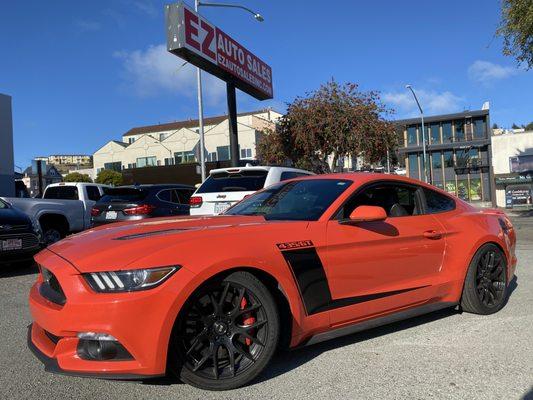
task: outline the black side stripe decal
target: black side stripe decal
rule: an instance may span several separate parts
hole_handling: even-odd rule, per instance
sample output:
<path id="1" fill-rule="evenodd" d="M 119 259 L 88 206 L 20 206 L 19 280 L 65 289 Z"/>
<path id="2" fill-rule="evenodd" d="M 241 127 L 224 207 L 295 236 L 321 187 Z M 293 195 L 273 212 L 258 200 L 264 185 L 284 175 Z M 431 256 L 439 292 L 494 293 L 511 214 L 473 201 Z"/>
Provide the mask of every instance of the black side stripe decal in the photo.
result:
<path id="1" fill-rule="evenodd" d="M 331 302 L 331 294 L 324 269 L 321 261 L 314 247 L 310 247 L 291 250 L 281 251 L 290 268 L 298 286 L 307 314 L 310 315 L 321 311 L 321 309 L 328 306 Z"/>
<path id="2" fill-rule="evenodd" d="M 377 293 L 338 299 L 333 300 L 323 265 L 314 247 L 303 248 L 281 251 L 284 257 L 291 270 L 297 284 L 307 314 L 310 315 L 325 311 L 357 304 L 424 288 L 428 285 L 386 292 Z"/>

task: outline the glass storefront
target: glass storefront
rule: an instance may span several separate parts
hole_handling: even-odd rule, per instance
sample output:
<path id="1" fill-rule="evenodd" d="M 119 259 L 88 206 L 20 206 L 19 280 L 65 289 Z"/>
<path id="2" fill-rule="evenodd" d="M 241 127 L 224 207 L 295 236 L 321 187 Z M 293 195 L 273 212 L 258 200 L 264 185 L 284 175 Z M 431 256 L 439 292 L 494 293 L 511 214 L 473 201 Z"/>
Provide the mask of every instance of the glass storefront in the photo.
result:
<path id="1" fill-rule="evenodd" d="M 418 158 L 417 154 L 410 154 L 408 158 L 409 170 L 409 176 L 416 179 L 419 179 L 419 171 Z"/>

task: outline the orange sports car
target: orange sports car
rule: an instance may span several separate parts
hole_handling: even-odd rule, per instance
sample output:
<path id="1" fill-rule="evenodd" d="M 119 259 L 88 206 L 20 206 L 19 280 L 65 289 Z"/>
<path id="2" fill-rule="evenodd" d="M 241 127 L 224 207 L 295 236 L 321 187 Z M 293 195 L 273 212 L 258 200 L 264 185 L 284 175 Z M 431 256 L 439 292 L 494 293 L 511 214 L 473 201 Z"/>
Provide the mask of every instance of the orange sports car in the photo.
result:
<path id="1" fill-rule="evenodd" d="M 464 311 L 490 315 L 503 307 L 516 266 L 515 231 L 504 213 L 494 210 L 480 210 L 434 187 L 412 179 L 380 174 L 355 173 L 314 176 L 279 183 L 252 195 L 217 217 L 174 217 L 108 225 L 71 236 L 42 251 L 35 257 L 41 271 L 30 292 L 29 301 L 33 322 L 29 330 L 28 345 L 50 372 L 107 378 L 140 379 L 172 373 L 185 382 L 201 388 L 219 390 L 235 388 L 250 382 L 267 366 L 277 348 L 302 346 L 447 307 L 459 306 Z"/>

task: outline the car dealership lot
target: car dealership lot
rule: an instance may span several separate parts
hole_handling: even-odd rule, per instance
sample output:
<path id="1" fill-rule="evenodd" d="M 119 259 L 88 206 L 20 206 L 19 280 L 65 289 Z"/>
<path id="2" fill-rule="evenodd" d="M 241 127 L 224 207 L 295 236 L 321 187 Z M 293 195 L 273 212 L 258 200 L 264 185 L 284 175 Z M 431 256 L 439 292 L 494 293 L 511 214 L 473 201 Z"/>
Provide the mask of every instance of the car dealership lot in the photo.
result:
<path id="1" fill-rule="evenodd" d="M 533 398 L 533 217 L 512 219 L 518 231 L 518 270 L 513 292 L 506 307 L 497 314 L 486 317 L 445 310 L 440 312 L 278 355 L 274 363 L 258 381 L 247 387 L 229 392 L 205 392 L 186 385 L 166 380 L 145 383 L 108 381 L 60 376 L 46 373 L 40 363 L 26 347 L 26 328 L 30 321 L 27 303 L 28 290 L 35 278 L 35 269 L 6 268 L 0 272 L 0 332 L 3 336 L 0 342 L 0 397 L 12 399 L 49 399 L 62 398 L 93 399 L 96 395 L 112 399 L 163 398 L 167 399 L 212 398 L 336 398 L 478 398 L 482 399 L 503 398 L 510 399 Z"/>

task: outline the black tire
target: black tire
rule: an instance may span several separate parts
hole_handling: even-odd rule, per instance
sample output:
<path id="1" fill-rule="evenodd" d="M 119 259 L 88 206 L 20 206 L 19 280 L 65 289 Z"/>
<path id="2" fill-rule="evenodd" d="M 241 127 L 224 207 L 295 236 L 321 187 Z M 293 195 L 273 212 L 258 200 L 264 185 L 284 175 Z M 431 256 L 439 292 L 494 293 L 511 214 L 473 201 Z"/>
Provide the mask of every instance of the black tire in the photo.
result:
<path id="1" fill-rule="evenodd" d="M 207 283 L 195 292 L 187 301 L 176 322 L 169 348 L 169 370 L 184 382 L 202 389 L 213 390 L 228 390 L 237 388 L 247 384 L 259 375 L 269 363 L 276 350 L 280 334 L 279 316 L 275 300 L 265 285 L 252 274 L 244 271 L 238 271 L 218 280 Z"/>
<path id="2" fill-rule="evenodd" d="M 46 245 L 50 245 L 66 237 L 66 231 L 65 227 L 60 224 L 49 223 L 51 224 L 46 224 L 42 227 L 43 235 L 43 239 Z"/>
<path id="3" fill-rule="evenodd" d="M 461 309 L 467 312 L 484 315 L 492 314 L 500 310 L 505 304 L 508 289 L 507 262 L 505 255 L 497 245 L 489 243 L 482 246 L 475 254 L 470 264 L 465 281 L 461 301 Z"/>

